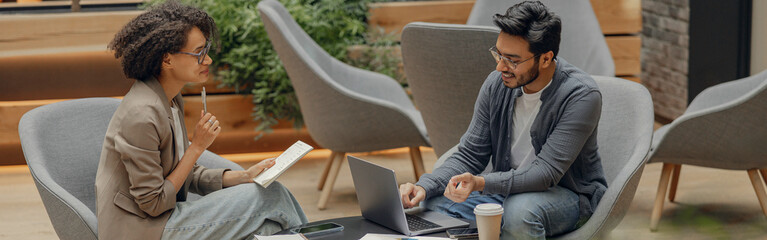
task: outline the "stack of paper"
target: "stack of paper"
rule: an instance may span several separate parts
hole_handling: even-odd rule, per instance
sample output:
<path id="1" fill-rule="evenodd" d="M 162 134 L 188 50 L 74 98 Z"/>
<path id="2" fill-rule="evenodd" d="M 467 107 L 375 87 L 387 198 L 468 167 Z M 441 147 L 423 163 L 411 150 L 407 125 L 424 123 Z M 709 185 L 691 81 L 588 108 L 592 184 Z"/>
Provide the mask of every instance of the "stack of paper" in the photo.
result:
<path id="1" fill-rule="evenodd" d="M 302 141 L 298 141 L 295 143 L 275 159 L 275 164 L 271 167 L 264 171 L 252 180 L 265 188 L 267 187 L 281 175 L 285 171 L 314 148 Z"/>

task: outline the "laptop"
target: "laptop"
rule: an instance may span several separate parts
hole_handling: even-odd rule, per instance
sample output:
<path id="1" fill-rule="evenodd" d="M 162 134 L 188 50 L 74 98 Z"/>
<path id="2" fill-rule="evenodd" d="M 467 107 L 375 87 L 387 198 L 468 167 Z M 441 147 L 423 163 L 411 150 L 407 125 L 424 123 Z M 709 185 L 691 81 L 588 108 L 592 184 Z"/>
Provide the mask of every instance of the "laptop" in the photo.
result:
<path id="1" fill-rule="evenodd" d="M 377 165 L 353 156 L 347 156 L 352 175 L 362 215 L 366 219 L 406 235 L 411 236 L 421 235 L 458 227 L 466 227 L 470 224 L 434 211 L 429 211 L 421 206 L 405 212 L 400 196 L 397 182 L 393 170 Z"/>

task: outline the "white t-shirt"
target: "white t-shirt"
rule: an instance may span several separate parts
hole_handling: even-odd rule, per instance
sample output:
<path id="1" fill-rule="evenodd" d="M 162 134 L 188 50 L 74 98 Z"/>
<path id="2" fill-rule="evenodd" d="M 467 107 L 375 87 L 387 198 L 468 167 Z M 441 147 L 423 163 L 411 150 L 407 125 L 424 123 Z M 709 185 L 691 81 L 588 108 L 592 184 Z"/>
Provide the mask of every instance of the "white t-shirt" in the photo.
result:
<path id="1" fill-rule="evenodd" d="M 542 103 L 540 97 L 542 93 L 551 83 L 551 80 L 544 88 L 537 92 L 529 94 L 524 92 L 524 88 L 522 88 L 523 96 L 518 97 L 515 102 L 512 120 L 512 128 L 513 136 L 511 146 L 511 164 L 512 168 L 517 169 L 532 162 L 536 157 L 531 138 L 530 132 L 531 126 L 535 119 L 540 109 Z"/>
<path id="2" fill-rule="evenodd" d="M 184 153 L 184 144 L 183 131 L 179 116 L 180 114 L 176 104 L 173 100 L 173 105 L 171 106 L 171 110 L 173 117 L 174 123 L 174 135 L 176 146 L 179 162 L 182 157 Z"/>

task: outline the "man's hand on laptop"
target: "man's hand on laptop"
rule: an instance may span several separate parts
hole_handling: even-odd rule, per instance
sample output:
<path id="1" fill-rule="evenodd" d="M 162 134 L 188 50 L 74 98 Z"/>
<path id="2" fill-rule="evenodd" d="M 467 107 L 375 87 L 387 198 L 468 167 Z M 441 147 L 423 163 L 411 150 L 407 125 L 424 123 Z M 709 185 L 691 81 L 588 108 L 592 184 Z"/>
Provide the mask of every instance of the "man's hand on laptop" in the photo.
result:
<path id="1" fill-rule="evenodd" d="M 445 189 L 444 196 L 454 202 L 459 203 L 464 202 L 468 197 L 472 191 L 480 191 L 484 189 L 484 177 L 475 176 L 469 173 L 464 173 L 459 175 L 453 176 L 448 183 Z"/>
<path id="2" fill-rule="evenodd" d="M 424 188 L 411 183 L 406 183 L 401 185 L 400 186 L 400 194 L 404 209 L 408 209 L 417 206 L 418 206 L 419 202 L 423 200 L 425 197 L 426 192 Z"/>

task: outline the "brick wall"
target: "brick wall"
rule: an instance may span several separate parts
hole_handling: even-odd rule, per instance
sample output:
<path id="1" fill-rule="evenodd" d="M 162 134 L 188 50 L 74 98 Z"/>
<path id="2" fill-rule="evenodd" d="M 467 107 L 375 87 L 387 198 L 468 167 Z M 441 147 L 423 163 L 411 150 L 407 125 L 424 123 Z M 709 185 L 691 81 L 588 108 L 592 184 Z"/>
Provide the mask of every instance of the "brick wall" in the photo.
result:
<path id="1" fill-rule="evenodd" d="M 669 120 L 673 120 L 684 112 L 687 106 L 688 87 L 689 11 L 689 0 L 642 0 L 642 23 L 643 21 L 641 56 L 641 78 L 643 83 L 649 90 L 653 98 L 656 116 Z"/>

